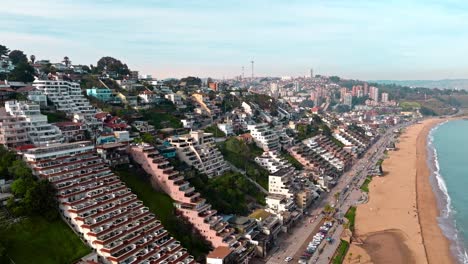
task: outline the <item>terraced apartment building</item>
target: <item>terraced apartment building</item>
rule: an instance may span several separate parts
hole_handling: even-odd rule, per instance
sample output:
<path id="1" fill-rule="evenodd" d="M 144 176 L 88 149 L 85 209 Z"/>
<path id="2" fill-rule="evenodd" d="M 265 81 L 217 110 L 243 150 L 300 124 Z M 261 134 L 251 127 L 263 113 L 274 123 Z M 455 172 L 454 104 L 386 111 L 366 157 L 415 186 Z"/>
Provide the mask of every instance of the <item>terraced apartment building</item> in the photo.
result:
<path id="1" fill-rule="evenodd" d="M 83 240 L 98 253 L 98 262 L 112 264 L 148 264 L 152 263 L 169 264 L 189 264 L 196 263 L 193 256 L 182 246 L 180 242 L 173 238 L 156 217 L 131 190 L 109 168 L 98 156 L 92 142 L 86 141 L 71 143 L 65 143 L 29 149 L 23 152 L 23 158 L 33 170 L 33 174 L 39 178 L 49 180 L 57 190 L 57 195 L 61 215 Z"/>

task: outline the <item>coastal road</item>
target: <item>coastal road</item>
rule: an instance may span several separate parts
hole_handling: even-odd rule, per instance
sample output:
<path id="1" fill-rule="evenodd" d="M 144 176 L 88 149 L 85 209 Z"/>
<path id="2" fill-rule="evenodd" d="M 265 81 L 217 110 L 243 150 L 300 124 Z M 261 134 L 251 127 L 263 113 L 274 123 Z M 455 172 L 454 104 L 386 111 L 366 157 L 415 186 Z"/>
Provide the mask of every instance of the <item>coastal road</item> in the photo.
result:
<path id="1" fill-rule="evenodd" d="M 257 260 L 253 263 L 285 263 L 285 258 L 298 256 L 302 255 L 303 249 L 310 241 L 310 237 L 314 235 L 316 229 L 321 221 L 322 214 L 321 213 L 326 204 L 337 204 L 334 206 L 338 209 L 337 214 L 339 218 L 343 216 L 350 206 L 355 204 L 362 195 L 349 195 L 355 192 L 360 193 L 359 188 L 365 180 L 368 174 L 368 169 L 374 167 L 377 161 L 381 158 L 386 147 L 394 139 L 393 130 L 401 128 L 409 124 L 402 124 L 390 128 L 386 132 L 376 143 L 372 145 L 363 157 L 355 162 L 350 170 L 342 175 L 337 184 L 330 193 L 322 195 L 311 207 L 307 212 L 312 216 L 306 216 L 287 234 L 282 234 L 276 241 L 277 245 L 272 251 L 273 253 L 264 260 Z M 325 248 L 321 255 L 312 257 L 310 263 L 328 263 L 328 254 L 332 256 L 334 252 L 333 247 L 337 248 L 338 242 L 329 245 L 330 249 Z M 334 197 L 338 191 L 340 195 L 337 201 Z M 296 257 L 293 261 L 297 263 L 298 259 Z M 335 236 L 342 234 L 335 235 L 336 232 L 330 235 Z M 343 230 L 338 228 L 337 231 Z"/>

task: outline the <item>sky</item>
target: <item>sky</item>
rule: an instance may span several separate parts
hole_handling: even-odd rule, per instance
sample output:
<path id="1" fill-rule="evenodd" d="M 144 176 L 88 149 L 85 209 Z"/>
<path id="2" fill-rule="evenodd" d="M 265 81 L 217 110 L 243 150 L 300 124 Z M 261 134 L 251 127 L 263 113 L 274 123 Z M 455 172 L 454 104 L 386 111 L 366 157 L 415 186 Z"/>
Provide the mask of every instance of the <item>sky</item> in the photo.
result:
<path id="1" fill-rule="evenodd" d="M 379 0 L 237 0 L 64 0 L 2 0 L 2 14 L 0 18 L 0 43 L 11 49 L 19 49 L 40 59 L 59 61 L 67 55 L 74 64 L 95 64 L 102 56 L 111 56 L 126 62 L 131 69 L 159 78 L 192 76 L 222 78 L 230 78 L 241 75 L 243 66 L 247 77 L 251 74 L 250 60 L 255 60 L 255 76 L 305 76 L 313 68 L 315 73 L 364 80 L 389 79 L 423 79 L 468 78 L 468 2 L 455 0 L 436 1 L 430 0 Z"/>

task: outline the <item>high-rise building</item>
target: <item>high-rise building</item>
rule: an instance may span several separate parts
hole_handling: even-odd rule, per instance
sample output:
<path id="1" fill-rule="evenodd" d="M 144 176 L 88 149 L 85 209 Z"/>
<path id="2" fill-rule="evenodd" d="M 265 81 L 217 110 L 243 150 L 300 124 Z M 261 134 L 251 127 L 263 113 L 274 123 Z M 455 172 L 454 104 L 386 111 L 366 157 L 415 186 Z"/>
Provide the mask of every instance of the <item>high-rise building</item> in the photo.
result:
<path id="1" fill-rule="evenodd" d="M 344 99 L 344 104 L 350 106 L 351 108 L 352 104 L 352 97 L 353 99 L 352 93 L 346 93 Z"/>
<path id="2" fill-rule="evenodd" d="M 364 96 L 368 95 L 369 94 L 369 90 L 368 83 L 364 83 Z"/>
<path id="3" fill-rule="evenodd" d="M 373 87 L 370 87 L 369 97 L 376 102 L 380 101 L 379 100 L 379 89 L 377 87 L 371 86 Z"/>
<path id="4" fill-rule="evenodd" d="M 314 73 L 312 67 L 310 70 L 310 77 L 311 79 L 314 78 Z"/>
<path id="5" fill-rule="evenodd" d="M 340 101 L 343 102 L 344 102 L 345 97 L 347 93 L 347 88 L 344 87 L 340 89 Z"/>
<path id="6" fill-rule="evenodd" d="M 388 93 L 382 93 L 381 97 L 382 103 L 387 103 L 388 101 Z"/>

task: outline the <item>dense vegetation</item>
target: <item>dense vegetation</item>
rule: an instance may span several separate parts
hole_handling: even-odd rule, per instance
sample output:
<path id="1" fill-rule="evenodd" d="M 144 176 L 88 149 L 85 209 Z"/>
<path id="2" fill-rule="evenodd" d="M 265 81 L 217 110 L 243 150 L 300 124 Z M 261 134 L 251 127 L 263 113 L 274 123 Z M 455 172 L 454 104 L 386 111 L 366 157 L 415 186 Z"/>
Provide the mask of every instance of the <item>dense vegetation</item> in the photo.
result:
<path id="1" fill-rule="evenodd" d="M 226 136 L 226 134 L 218 128 L 216 124 L 214 125 L 212 125 L 205 128 L 204 131 L 208 133 L 212 133 L 215 137 L 217 137 L 221 138 Z"/>
<path id="2" fill-rule="evenodd" d="M 122 181 L 143 201 L 144 205 L 148 207 L 152 213 L 154 213 L 168 231 L 177 239 L 181 241 L 182 245 L 188 249 L 191 254 L 198 258 L 199 257 L 205 255 L 209 252 L 210 248 L 199 235 L 193 233 L 191 225 L 186 223 L 175 215 L 175 210 L 172 199 L 166 194 L 161 192 L 155 191 L 149 182 L 149 179 L 143 171 L 139 171 L 140 173 L 135 173 L 126 168 L 121 168 L 116 171 Z"/>
<path id="3" fill-rule="evenodd" d="M 17 159 L 16 154 L 0 146 L 0 178 L 10 180 L 14 180 L 11 186 L 11 190 L 14 196 L 7 201 L 7 209 L 16 217 L 27 217 L 27 219 L 14 223 L 10 222 L 9 217 L 2 214 L 0 218 L 4 221 L 0 224 L 0 259 L 2 256 L 2 247 L 5 254 L 14 259 L 15 263 L 63 263 L 72 262 L 90 251 L 59 218 L 58 205 L 56 198 L 56 192 L 52 185 L 46 180 L 38 180 L 33 176 L 31 171 L 24 161 Z M 60 252 L 56 252 L 56 248 L 61 248 Z"/>
<path id="4" fill-rule="evenodd" d="M 253 143 L 249 144 L 236 138 L 237 137 L 232 137 L 223 142 L 220 145 L 220 149 L 225 159 L 231 163 L 238 168 L 246 171 L 247 176 L 254 180 L 267 190 L 268 188 L 268 171 L 264 169 L 254 161 L 254 158 L 261 155 L 263 152 L 263 150 L 259 148 Z"/>
<path id="5" fill-rule="evenodd" d="M 207 199 L 207 202 L 213 205 L 213 208 L 224 214 L 232 214 L 247 215 L 249 212 L 248 201 L 254 201 L 258 203 L 264 204 L 264 195 L 258 190 L 256 186 L 249 181 L 240 173 L 228 172 L 220 176 L 209 179 L 205 174 L 194 173 L 194 175 L 188 179 L 193 186 L 201 193 L 203 197 Z"/>
<path id="6" fill-rule="evenodd" d="M 175 128 L 181 128 L 182 124 L 179 117 L 174 114 L 176 109 L 172 103 L 164 103 L 166 104 L 161 104 L 153 108 L 148 110 L 142 111 L 143 117 L 146 120 L 157 129 L 168 128 L 168 127 Z"/>
<path id="7" fill-rule="evenodd" d="M 35 72 L 33 67 L 29 64 L 28 60 L 27 55 L 22 52 L 24 51 L 16 50 L 11 51 L 5 46 L 0 44 L 0 58 L 8 57 L 14 67 L 12 71 L 7 74 L 3 73 L 0 74 L 0 80 L 4 80 L 24 82 L 28 83 L 33 81 Z M 0 67 L 7 68 L 9 64 L 3 63 Z"/>

